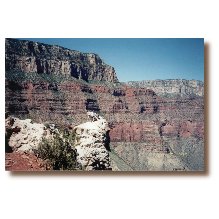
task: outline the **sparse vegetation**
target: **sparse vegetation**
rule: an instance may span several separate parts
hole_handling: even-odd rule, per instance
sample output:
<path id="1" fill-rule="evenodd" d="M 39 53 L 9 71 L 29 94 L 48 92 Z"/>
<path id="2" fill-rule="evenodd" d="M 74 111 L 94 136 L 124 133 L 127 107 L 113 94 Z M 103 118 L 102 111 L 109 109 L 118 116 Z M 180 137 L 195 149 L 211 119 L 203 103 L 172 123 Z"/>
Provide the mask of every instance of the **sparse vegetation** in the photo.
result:
<path id="1" fill-rule="evenodd" d="M 36 152 L 37 156 L 46 161 L 49 166 L 50 169 L 57 170 L 75 170 L 80 169 L 80 167 L 77 162 L 76 159 L 77 153 L 75 148 L 74 147 L 74 141 L 75 137 L 74 133 L 70 133 L 70 132 L 65 130 L 62 133 L 56 132 L 53 134 L 53 138 L 48 139 L 44 138 L 43 138 L 42 142 Z"/>

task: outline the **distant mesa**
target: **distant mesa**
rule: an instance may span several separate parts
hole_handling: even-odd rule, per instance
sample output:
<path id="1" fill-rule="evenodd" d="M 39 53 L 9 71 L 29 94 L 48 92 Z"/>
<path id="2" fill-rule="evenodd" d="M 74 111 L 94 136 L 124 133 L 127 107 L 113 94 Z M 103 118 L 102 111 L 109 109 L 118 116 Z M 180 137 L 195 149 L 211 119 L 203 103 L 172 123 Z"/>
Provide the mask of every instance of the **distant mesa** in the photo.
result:
<path id="1" fill-rule="evenodd" d="M 134 87 L 144 87 L 150 89 L 152 89 L 158 95 L 164 96 L 167 95 L 172 95 L 189 96 L 193 95 L 200 96 L 204 96 L 204 83 L 201 81 L 195 80 L 175 79 L 170 79 L 166 80 L 149 80 L 137 81 L 133 81 L 127 82 L 128 85 Z"/>

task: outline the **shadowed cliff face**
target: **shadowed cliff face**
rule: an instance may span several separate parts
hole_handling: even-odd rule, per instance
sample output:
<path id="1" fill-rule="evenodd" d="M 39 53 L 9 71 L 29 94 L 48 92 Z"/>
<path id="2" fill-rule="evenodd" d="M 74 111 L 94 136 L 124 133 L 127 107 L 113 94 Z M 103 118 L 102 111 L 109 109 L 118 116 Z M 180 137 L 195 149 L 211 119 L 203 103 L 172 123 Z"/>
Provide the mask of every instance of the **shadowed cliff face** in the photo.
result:
<path id="1" fill-rule="evenodd" d="M 102 61 L 98 55 L 91 53 L 82 53 L 77 51 L 66 49 L 62 47 L 58 46 L 53 46 L 35 42 L 29 41 L 10 39 L 6 39 L 6 71 L 14 70 L 29 73 L 36 73 L 57 74 L 70 75 L 76 78 L 81 79 L 88 81 L 94 80 L 95 81 L 102 81 L 117 82 L 118 80 L 114 68 L 106 64 Z"/>
<path id="2" fill-rule="evenodd" d="M 14 115 L 22 119 L 29 118 L 39 123 L 48 122 L 55 123 L 60 125 L 73 127 L 87 121 L 86 111 L 92 111 L 101 114 L 109 122 L 111 149 L 122 159 L 117 162 L 124 162 L 133 170 L 204 170 L 204 112 L 203 83 L 198 81 L 176 80 L 157 81 L 143 84 L 138 82 L 129 84 L 119 83 L 113 68 L 103 63 L 97 55 L 80 53 L 76 51 L 71 51 L 60 47 L 34 43 L 28 41 L 6 40 L 6 111 L 10 115 Z M 88 83 L 89 79 L 93 81 Z"/>

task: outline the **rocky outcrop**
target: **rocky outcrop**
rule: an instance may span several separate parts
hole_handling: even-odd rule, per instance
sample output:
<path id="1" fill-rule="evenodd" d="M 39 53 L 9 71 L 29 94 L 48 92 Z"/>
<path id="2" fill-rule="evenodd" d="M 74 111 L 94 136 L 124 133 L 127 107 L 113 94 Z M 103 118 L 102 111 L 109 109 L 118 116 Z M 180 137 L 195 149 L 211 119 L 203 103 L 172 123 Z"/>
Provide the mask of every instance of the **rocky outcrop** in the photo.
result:
<path id="1" fill-rule="evenodd" d="M 204 96 L 204 84 L 202 81 L 192 80 L 176 79 L 172 79 L 170 80 L 153 80 L 135 81 L 131 81 L 126 83 L 130 86 L 137 87 L 144 87 L 148 89 L 152 89 L 157 95 L 166 96 L 177 96 L 177 95 L 182 97 L 187 96 L 187 97 L 196 96 Z"/>
<path id="2" fill-rule="evenodd" d="M 87 81 L 97 81 L 118 82 L 114 68 L 104 63 L 101 58 L 97 55 L 92 53 L 82 53 L 74 50 L 70 50 L 59 46 L 51 45 L 44 44 L 30 41 L 22 40 L 10 39 L 6 39 L 6 54 L 5 58 L 6 66 L 6 71 L 20 71 L 28 73 L 39 73 L 54 74 L 69 75 L 73 77 Z"/>
<path id="3" fill-rule="evenodd" d="M 39 145 L 39 144 L 42 140 L 43 136 L 47 135 L 46 131 L 46 127 L 42 124 L 34 123 L 30 120 L 32 119 L 21 120 L 17 118 L 9 117 L 8 117 L 5 122 L 6 137 L 8 146 L 13 150 L 11 151 L 30 151 L 30 152 L 37 149 Z"/>
<path id="4" fill-rule="evenodd" d="M 105 119 L 102 117 L 92 112 L 88 112 L 88 115 L 91 121 L 79 125 L 74 128 L 74 132 L 76 133 L 76 147 L 78 155 L 77 158 L 78 163 L 81 164 L 83 170 L 110 170 L 111 168 L 109 154 L 109 136 L 108 138 L 109 129 L 108 125 Z"/>
<path id="5" fill-rule="evenodd" d="M 50 125 L 47 129 L 43 124 L 33 123 L 30 119 L 22 120 L 12 117 L 8 117 L 5 122 L 6 140 L 7 147 L 11 149 L 10 153 L 6 153 L 6 170 L 38 170 L 46 168 L 46 162 L 43 163 L 42 161 L 38 159 L 34 153 L 38 154 L 37 151 L 44 137 L 45 138 L 53 140 L 53 133 L 59 133 L 58 129 L 55 129 L 55 125 Z M 104 118 L 92 112 L 87 112 L 90 121 L 79 125 L 75 127 L 73 131 L 76 136 L 75 141 L 75 145 L 72 145 L 73 149 L 76 149 L 77 153 L 76 158 L 79 166 L 84 170 L 112 170 L 110 161 L 109 152 L 109 129 L 108 124 Z M 61 134 L 60 137 L 64 137 Z M 24 163 L 19 163 L 22 161 Z"/>

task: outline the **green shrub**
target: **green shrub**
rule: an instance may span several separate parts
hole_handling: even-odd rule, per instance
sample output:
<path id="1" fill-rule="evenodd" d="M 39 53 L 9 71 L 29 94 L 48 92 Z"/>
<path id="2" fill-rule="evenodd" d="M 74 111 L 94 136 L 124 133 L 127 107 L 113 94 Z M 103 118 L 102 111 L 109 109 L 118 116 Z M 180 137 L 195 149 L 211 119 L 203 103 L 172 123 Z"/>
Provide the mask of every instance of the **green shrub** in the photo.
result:
<path id="1" fill-rule="evenodd" d="M 53 137 L 54 138 L 49 139 L 43 138 L 42 142 L 36 152 L 36 153 L 41 159 L 46 160 L 49 165 L 50 168 L 54 170 L 73 170 L 80 169 L 80 168 L 76 160 L 77 153 L 76 150 L 73 145 L 74 143 L 75 136 L 73 133 L 67 132 L 66 131 L 61 134 L 59 133 L 55 133 Z"/>

